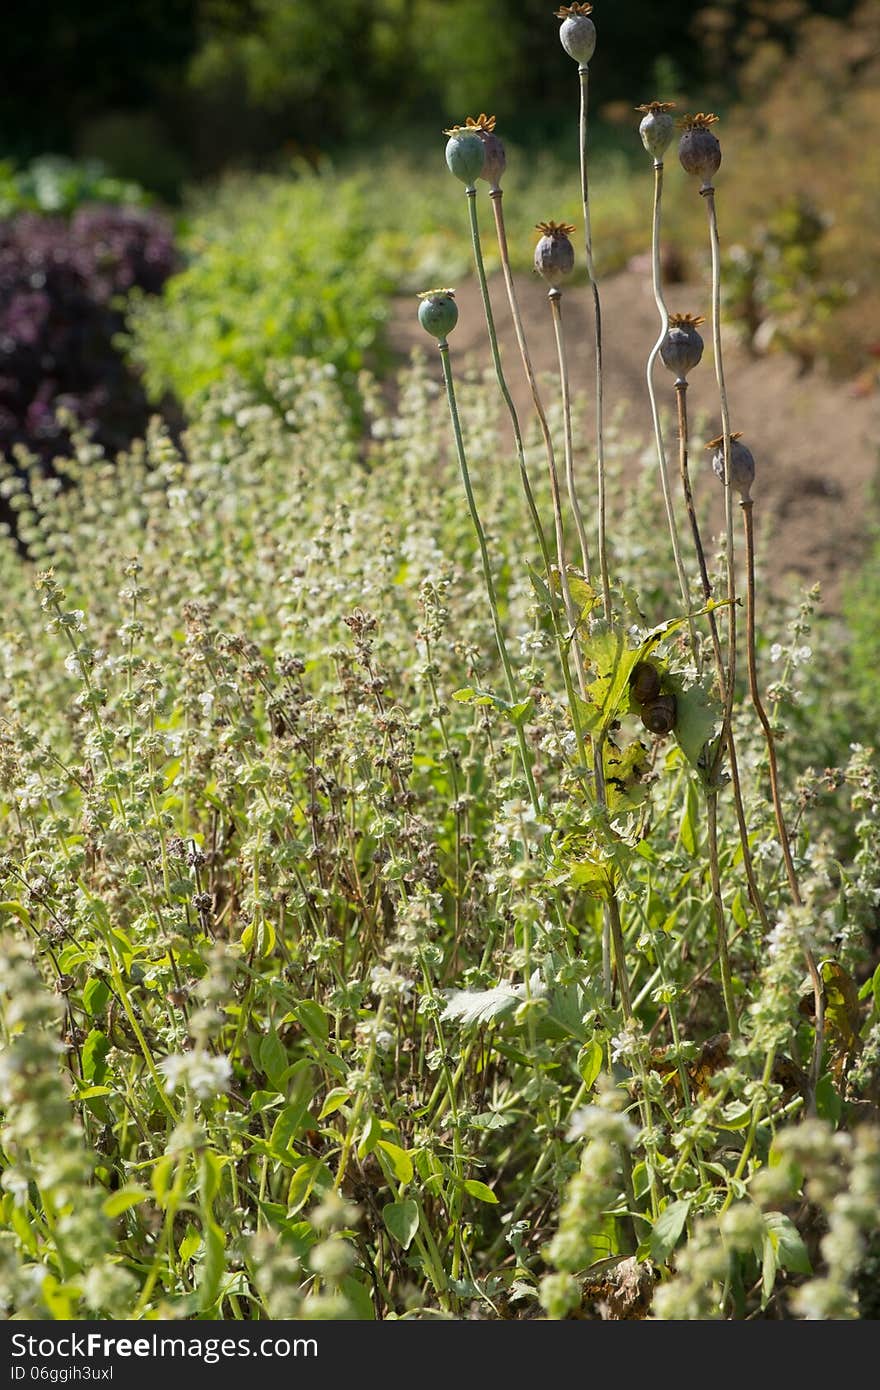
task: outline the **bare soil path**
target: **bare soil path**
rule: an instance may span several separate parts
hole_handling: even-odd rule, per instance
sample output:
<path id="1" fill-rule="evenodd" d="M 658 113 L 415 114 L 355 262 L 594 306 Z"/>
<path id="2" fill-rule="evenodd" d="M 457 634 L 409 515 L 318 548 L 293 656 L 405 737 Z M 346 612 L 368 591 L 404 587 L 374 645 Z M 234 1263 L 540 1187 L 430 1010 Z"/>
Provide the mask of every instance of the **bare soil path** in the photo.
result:
<path id="1" fill-rule="evenodd" d="M 857 566 L 865 546 L 868 496 L 880 464 L 880 392 L 856 397 L 849 385 L 832 381 L 820 368 L 800 377 L 795 362 L 781 354 L 756 359 L 725 334 L 725 369 L 733 429 L 742 431 L 757 460 L 756 510 L 772 540 L 767 555 L 768 578 L 776 589 L 821 582 L 825 612 L 836 610 L 845 573 Z M 607 411 L 626 401 L 626 431 L 635 439 L 650 441 L 650 417 L 644 365 L 658 332 L 658 318 L 647 273 L 631 268 L 601 283 Z M 563 298 L 572 388 L 589 400 L 593 389 L 592 308 L 585 288 L 575 286 Z M 556 373 L 556 351 L 545 288 L 536 277 L 518 277 L 518 294 L 533 362 L 538 373 Z M 470 280 L 457 288 L 460 317 L 452 343 L 459 363 L 486 366 L 489 358 L 478 286 Z M 690 378 L 689 405 L 692 420 L 708 417 L 709 424 L 693 442 L 693 454 L 720 430 L 709 324 L 705 325 L 705 358 Z M 531 407 L 500 275 L 490 285 L 509 386 L 524 419 Z M 396 300 L 389 329 L 392 347 L 404 356 L 427 341 L 416 320 L 413 297 Z M 706 313 L 706 288 L 680 283 L 667 292 L 670 312 Z M 658 364 L 657 385 L 662 404 L 674 410 L 672 377 Z M 722 507 L 716 495 L 711 522 L 720 531 Z M 675 465 L 675 431 L 670 430 L 668 442 Z M 662 522 L 658 491 L 658 525 Z"/>

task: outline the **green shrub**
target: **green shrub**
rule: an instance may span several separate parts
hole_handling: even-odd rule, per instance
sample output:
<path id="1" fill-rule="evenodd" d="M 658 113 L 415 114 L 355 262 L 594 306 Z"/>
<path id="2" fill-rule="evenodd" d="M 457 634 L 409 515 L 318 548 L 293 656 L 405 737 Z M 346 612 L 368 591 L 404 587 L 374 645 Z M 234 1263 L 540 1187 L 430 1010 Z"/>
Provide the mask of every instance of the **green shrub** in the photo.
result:
<path id="1" fill-rule="evenodd" d="M 227 180 L 193 218 L 183 240 L 188 267 L 170 281 L 160 303 L 142 299 L 132 304 L 130 353 L 142 370 L 148 391 L 157 399 L 170 390 L 186 407 L 193 407 L 231 368 L 254 388 L 262 385 L 268 360 L 304 355 L 332 364 L 350 384 L 353 374 L 380 351 L 386 295 L 395 277 L 372 233 L 360 180 L 330 178 L 303 172 L 293 179 L 239 178 Z"/>
<path id="2" fill-rule="evenodd" d="M 706 829 L 679 749 L 662 744 L 642 802 L 619 812 L 641 838 L 628 860 L 623 904 L 641 1028 L 614 1036 L 601 985 L 601 906 L 588 890 L 590 844 L 568 765 L 564 696 L 546 623 L 522 563 L 536 554 L 513 463 L 499 456 L 495 394 L 471 380 L 459 388 L 475 484 L 486 517 L 517 680 L 533 696 L 522 717 L 548 825 L 534 819 L 518 771 L 470 526 L 443 441 L 447 416 L 435 363 L 401 379 L 392 415 L 364 378 L 368 458 L 350 435 L 337 383 L 320 364 L 275 367 L 259 392 L 231 382 L 210 393 L 185 441 L 188 463 L 159 431 L 115 467 L 83 439 L 65 469 L 78 487 L 62 493 L 34 470 L 28 492 L 13 495 L 35 559 L 0 548 L 8 622 L 0 644 L 0 1013 L 4 1021 L 0 1300 L 20 1317 L 353 1317 L 421 1310 L 531 1317 L 546 1269 L 621 1253 L 620 1145 L 634 1141 L 642 1102 L 654 1120 L 639 1135 L 631 1182 L 644 1238 L 632 1308 L 651 1300 L 653 1259 L 679 1277 L 665 1281 L 665 1315 L 828 1307 L 828 1279 L 808 1281 L 798 1186 L 810 1182 L 809 1226 L 827 1217 L 847 1250 L 838 1262 L 813 1264 L 834 1276 L 833 1297 L 855 1312 L 863 1214 L 875 1211 L 872 1131 L 832 1138 L 828 1122 L 870 1110 L 878 1029 L 869 997 L 860 1016 L 867 1038 L 859 1067 L 848 1052 L 854 1007 L 841 998 L 830 1026 L 820 1121 L 797 1125 L 809 1052 L 800 919 L 784 905 L 759 747 L 744 701 L 734 715 L 762 892 L 779 924 L 770 943 L 754 928 L 737 867 L 738 837 L 726 796 L 720 805 L 724 905 L 737 929 L 730 948 L 745 1038 L 727 1057 L 705 880 Z M 865 971 L 864 936 L 877 898 L 877 818 L 856 825 L 853 854 L 828 835 L 880 794 L 869 757 L 857 750 L 835 793 L 809 794 L 798 822 L 803 880 L 812 926 L 851 970 Z M 653 464 L 633 483 L 633 445 L 609 424 L 616 564 L 626 591 L 637 579 L 652 621 L 675 611 L 660 527 L 645 527 L 655 484 Z M 647 1068 L 645 1094 L 595 1088 L 607 1056 Z M 781 1060 L 766 1088 L 775 1110 L 747 1141 L 746 1124 L 762 1066 L 778 1049 Z M 784 701 L 810 705 L 809 666 L 795 662 Z M 733 1272 L 729 1295 L 717 1264 L 719 1207 Z M 573 1289 L 568 1275 L 550 1275 L 543 1291 L 556 1307 Z M 585 1279 L 586 1307 L 606 1297 L 604 1265 Z M 664 1217 L 650 1230 L 650 1192 L 664 1193 Z M 676 1051 L 667 1018 L 676 1014 L 685 1033 Z M 846 1176 L 864 1195 L 847 1207 Z"/>

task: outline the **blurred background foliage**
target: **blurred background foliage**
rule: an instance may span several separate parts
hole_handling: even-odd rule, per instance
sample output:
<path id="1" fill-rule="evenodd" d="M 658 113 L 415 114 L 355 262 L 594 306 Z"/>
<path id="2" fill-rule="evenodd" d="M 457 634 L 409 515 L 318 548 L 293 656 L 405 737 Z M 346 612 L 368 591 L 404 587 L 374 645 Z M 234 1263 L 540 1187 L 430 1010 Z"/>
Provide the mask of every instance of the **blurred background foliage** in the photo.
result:
<path id="1" fill-rule="evenodd" d="M 67 437 L 47 422 L 59 401 L 104 438 L 126 434 L 122 418 L 102 434 L 101 401 L 121 398 L 122 350 L 140 373 L 129 428 L 142 428 L 144 385 L 155 404 L 174 398 L 189 410 L 230 367 L 258 385 L 268 359 L 281 353 L 318 356 L 352 383 L 360 365 L 381 366 L 389 294 L 459 280 L 470 268 L 462 208 L 444 166 L 442 127 L 481 110 L 495 112 L 509 152 L 505 202 L 514 259 L 527 268 L 538 218 L 579 220 L 575 72 L 555 40 L 555 0 L 353 0 L 332 7 L 309 0 L 131 0 L 126 6 L 38 0 L 26 15 L 5 6 L 0 26 L 6 61 L 0 92 L 0 226 L 6 227 L 0 268 L 0 449 L 27 443 L 45 457 Z M 722 114 L 723 175 L 735 173 L 735 194 L 724 205 L 726 315 L 753 352 L 788 351 L 807 372 L 817 361 L 876 390 L 880 311 L 880 4 L 875 0 L 652 0 L 600 3 L 594 8 L 600 41 L 590 75 L 592 190 L 598 271 L 609 275 L 645 251 L 645 164 L 634 105 L 657 97 Z M 683 274 L 703 272 L 703 224 L 670 195 L 664 221 L 668 250 Z M 81 344 L 69 328 L 72 303 L 91 306 L 89 380 L 80 371 Z M 127 208 L 149 213 L 150 253 L 162 275 L 140 271 L 142 224 L 124 216 Z M 117 219 L 77 217 L 93 204 L 117 206 Z M 108 298 L 107 258 L 124 269 Z M 65 262 L 65 276 L 47 275 L 46 256 Z M 55 219 L 43 236 L 32 218 Z M 30 428 L 37 402 L 41 434 Z"/>
<path id="2" fill-rule="evenodd" d="M 283 149 L 318 159 L 357 142 L 412 141 L 476 106 L 493 110 L 516 143 L 540 142 L 565 116 L 571 103 L 564 68 L 547 34 L 555 4 L 548 0 L 348 0 L 341 6 L 306 0 L 131 0 L 124 5 L 97 5 L 80 0 L 36 0 L 24 22 L 21 10 L 8 6 L 0 26 L 6 60 L 0 95 L 0 129 L 6 153 L 22 162 L 45 153 L 103 157 L 116 175 L 136 179 L 167 197 L 179 191 L 182 181 L 271 158 Z M 672 84 L 724 106 L 754 89 L 754 55 L 771 49 L 773 74 L 798 42 L 800 24 L 811 15 L 845 20 L 856 7 L 855 0 L 721 0 L 702 5 L 686 0 L 627 0 L 626 4 L 596 6 L 601 48 L 614 62 L 595 62 L 591 77 L 594 105 L 612 116 Z"/>

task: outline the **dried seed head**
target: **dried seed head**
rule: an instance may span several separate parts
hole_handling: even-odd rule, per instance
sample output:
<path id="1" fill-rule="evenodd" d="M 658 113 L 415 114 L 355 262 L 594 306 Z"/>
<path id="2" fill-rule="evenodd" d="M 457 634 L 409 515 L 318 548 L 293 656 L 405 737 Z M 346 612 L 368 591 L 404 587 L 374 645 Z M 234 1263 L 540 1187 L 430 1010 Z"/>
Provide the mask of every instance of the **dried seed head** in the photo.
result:
<path id="1" fill-rule="evenodd" d="M 446 147 L 446 162 L 451 172 L 468 187 L 472 187 L 482 172 L 486 156 L 485 146 L 477 129 L 473 126 L 455 126 L 443 132 L 449 137 Z"/>
<path id="2" fill-rule="evenodd" d="M 701 316 L 693 316 L 689 314 L 675 314 L 669 316 L 667 333 L 661 345 L 660 354 L 664 365 L 676 375 L 677 383 L 686 381 L 688 373 L 700 363 L 705 343 L 697 330 L 704 320 Z"/>
<path id="3" fill-rule="evenodd" d="M 742 503 L 750 501 L 750 489 L 755 477 L 756 466 L 754 458 L 749 448 L 741 442 L 741 432 L 730 434 L 730 456 L 731 486 L 740 493 Z M 723 434 L 708 443 L 706 448 L 713 451 L 712 463 L 713 470 L 723 483 L 725 474 L 724 440 Z"/>
<path id="4" fill-rule="evenodd" d="M 684 116 L 678 123 L 682 131 L 679 147 L 679 159 L 686 172 L 701 178 L 703 187 L 711 187 L 711 180 L 721 163 L 721 149 L 720 144 L 711 127 L 719 118 L 710 112 Z"/>
<path id="5" fill-rule="evenodd" d="M 443 341 L 456 325 L 458 318 L 458 307 L 454 298 L 454 289 L 434 289 L 422 293 L 418 296 L 420 300 L 418 315 L 422 327 L 432 336 Z"/>
<path id="6" fill-rule="evenodd" d="M 582 65 L 588 64 L 594 53 L 596 44 L 596 29 L 589 16 L 593 7 L 587 3 L 574 3 L 555 12 L 557 18 L 563 21 L 560 30 L 560 42 L 570 57 Z"/>
<path id="7" fill-rule="evenodd" d="M 555 288 L 570 274 L 574 266 L 574 249 L 569 238 L 576 228 L 570 224 L 550 221 L 537 224 L 537 228 L 542 234 L 535 248 L 534 263 L 536 270 L 549 285 Z"/>
<path id="8" fill-rule="evenodd" d="M 645 704 L 642 711 L 642 721 L 645 727 L 653 734 L 660 736 L 665 736 L 673 730 L 676 719 L 676 698 L 674 694 L 668 693 L 659 695 L 654 699 Z"/>
<path id="9" fill-rule="evenodd" d="M 503 142 L 495 132 L 496 117 L 482 113 L 477 117 L 466 117 L 465 130 L 473 130 L 481 139 L 484 149 L 484 163 L 478 177 L 488 182 L 492 191 L 500 187 L 500 181 L 506 167 L 506 154 Z"/>
<path id="10" fill-rule="evenodd" d="M 673 137 L 675 126 L 674 118 L 668 113 L 675 108 L 676 103 L 655 101 L 634 108 L 644 114 L 639 129 L 643 145 L 648 153 L 656 160 L 661 160 Z"/>

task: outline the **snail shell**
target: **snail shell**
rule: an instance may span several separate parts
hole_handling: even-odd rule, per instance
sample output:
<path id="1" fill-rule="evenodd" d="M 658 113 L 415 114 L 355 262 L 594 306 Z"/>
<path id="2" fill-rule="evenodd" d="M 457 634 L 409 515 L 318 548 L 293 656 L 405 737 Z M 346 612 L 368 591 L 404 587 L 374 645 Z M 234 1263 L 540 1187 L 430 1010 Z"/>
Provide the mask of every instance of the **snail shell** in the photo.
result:
<path id="1" fill-rule="evenodd" d="M 670 733 L 674 727 L 676 718 L 676 699 L 674 695 L 668 693 L 659 695 L 645 704 L 642 710 L 642 723 L 653 735 L 664 736 Z"/>
<path id="2" fill-rule="evenodd" d="M 633 699 L 640 705 L 644 704 L 655 699 L 660 694 L 660 675 L 656 668 L 648 662 L 640 662 L 635 665 L 630 676 L 629 681 Z"/>

